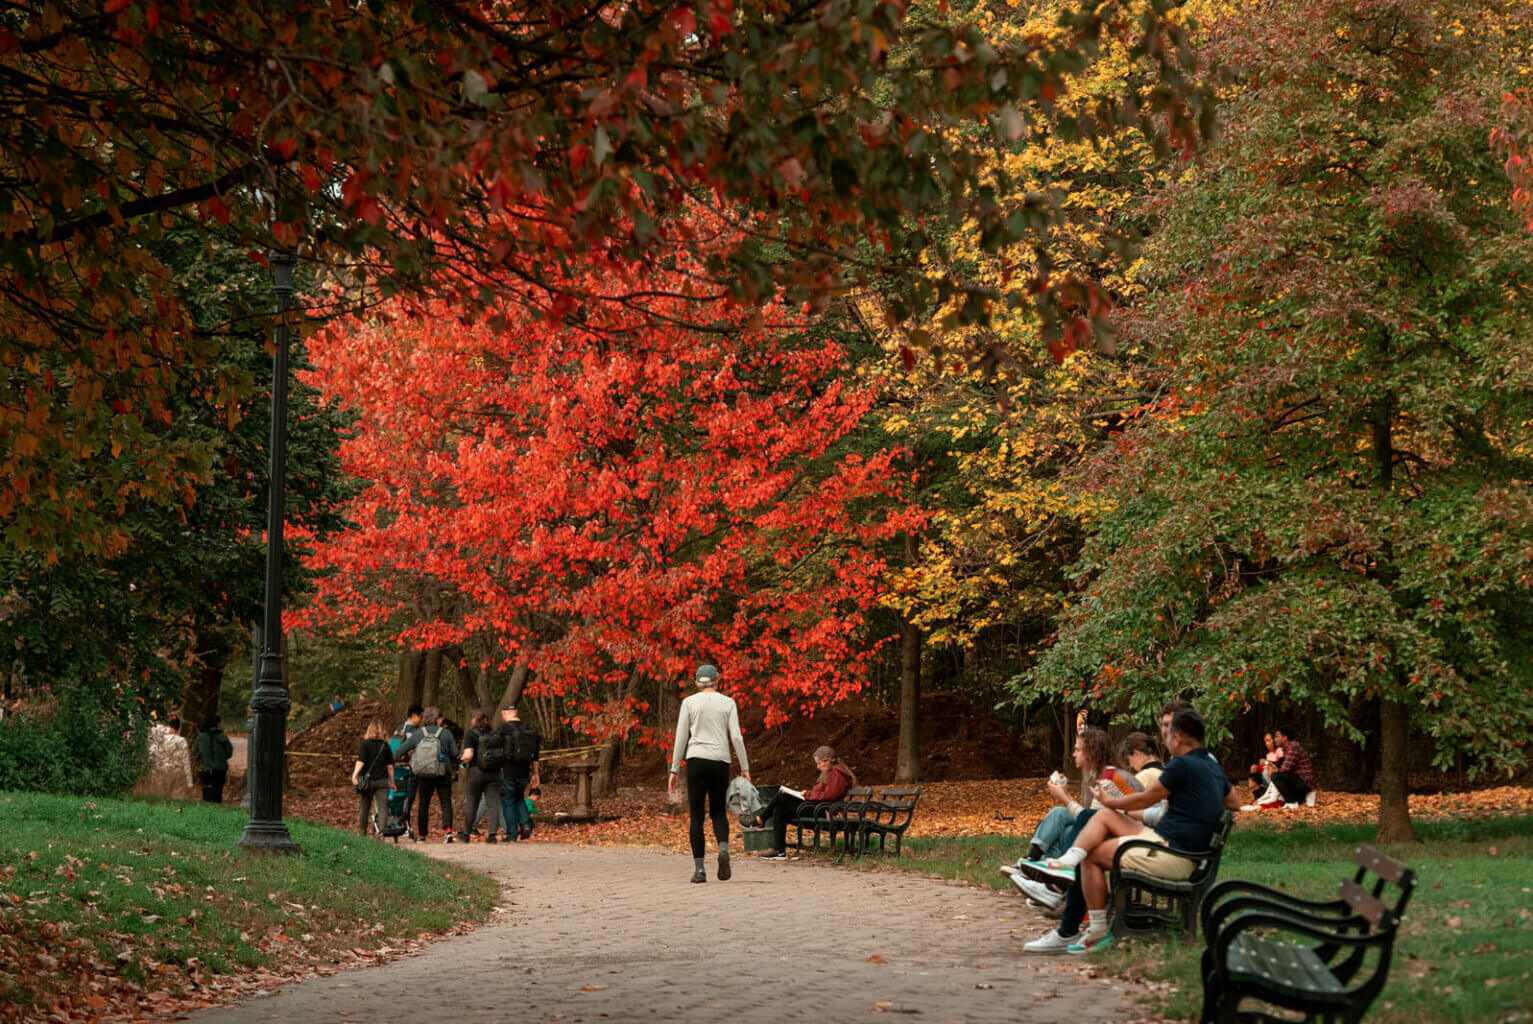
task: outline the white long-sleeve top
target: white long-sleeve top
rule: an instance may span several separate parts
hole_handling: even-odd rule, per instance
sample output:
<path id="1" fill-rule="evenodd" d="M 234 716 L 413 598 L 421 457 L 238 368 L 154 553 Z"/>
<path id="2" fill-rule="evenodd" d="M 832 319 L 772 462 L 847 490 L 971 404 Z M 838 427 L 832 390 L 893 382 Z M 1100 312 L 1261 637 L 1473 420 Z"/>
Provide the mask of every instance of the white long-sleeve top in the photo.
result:
<path id="1" fill-rule="evenodd" d="M 743 772 L 749 772 L 748 760 L 739 724 L 738 709 L 733 699 L 710 688 L 693 694 L 682 701 L 677 723 L 675 744 L 671 761 L 671 772 L 678 772 L 682 762 L 693 758 L 729 762 L 731 745 Z"/>

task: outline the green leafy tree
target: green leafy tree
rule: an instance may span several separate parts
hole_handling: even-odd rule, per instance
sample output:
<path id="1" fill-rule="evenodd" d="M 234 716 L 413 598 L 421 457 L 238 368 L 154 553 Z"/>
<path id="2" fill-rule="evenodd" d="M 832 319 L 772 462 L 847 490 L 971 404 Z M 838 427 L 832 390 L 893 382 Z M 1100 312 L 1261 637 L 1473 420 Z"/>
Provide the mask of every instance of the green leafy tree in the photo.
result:
<path id="1" fill-rule="evenodd" d="M 1361 738 L 1351 716 L 1361 701 L 1379 703 L 1382 841 L 1412 837 L 1405 790 L 1412 727 L 1432 736 L 1439 765 L 1464 750 L 1484 769 L 1520 764 L 1533 715 L 1533 488 L 1533 242 L 1511 207 L 1503 161 L 1490 147 L 1503 93 L 1523 75 L 1533 38 L 1522 4 L 1283 0 L 1221 20 L 1206 51 L 1230 87 L 1219 144 L 1156 201 L 1164 223 L 1146 259 L 1147 296 L 1128 324 L 1165 370 L 1168 396 L 1073 478 L 1082 498 L 1108 502 L 1074 571 L 1080 587 L 1025 691 L 1073 691 L 1105 703 L 1127 700 L 1143 713 L 1170 693 L 1190 694 L 1220 723 L 1257 701 L 1305 707 Z"/>

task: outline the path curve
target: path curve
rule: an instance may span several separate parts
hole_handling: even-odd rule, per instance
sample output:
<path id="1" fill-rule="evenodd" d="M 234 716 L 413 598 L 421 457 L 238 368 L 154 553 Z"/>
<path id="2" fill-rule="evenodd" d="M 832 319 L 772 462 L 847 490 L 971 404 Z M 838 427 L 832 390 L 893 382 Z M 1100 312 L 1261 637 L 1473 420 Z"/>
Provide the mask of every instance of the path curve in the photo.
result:
<path id="1" fill-rule="evenodd" d="M 690 884 L 690 858 L 645 849 L 580 847 L 540 842 L 511 845 L 433 846 L 430 855 L 490 872 L 504 884 L 501 912 L 475 932 L 436 941 L 420 954 L 382 965 L 294 983 L 236 1006 L 197 1012 L 186 1019 L 199 1024 L 265 1021 L 476 1022 L 679 1022 L 701 1024 L 855 1021 L 890 1012 L 914 1021 L 1013 1024 L 1119 1020 L 1141 1014 L 1127 985 L 1088 975 L 1077 958 L 1029 956 L 1020 947 L 1049 924 L 1013 895 L 904 874 L 842 870 L 803 861 L 775 863 L 737 855 L 733 880 L 719 883 L 710 859 L 708 884 Z"/>

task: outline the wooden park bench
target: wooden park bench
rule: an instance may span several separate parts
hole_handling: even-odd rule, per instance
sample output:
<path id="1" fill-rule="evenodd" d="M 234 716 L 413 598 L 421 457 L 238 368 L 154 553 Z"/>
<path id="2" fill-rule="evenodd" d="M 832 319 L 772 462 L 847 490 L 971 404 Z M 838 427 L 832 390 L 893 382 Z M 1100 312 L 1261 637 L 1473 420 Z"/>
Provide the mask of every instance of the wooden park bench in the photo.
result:
<path id="1" fill-rule="evenodd" d="M 1234 823 L 1234 812 L 1224 811 L 1208 849 L 1184 854 L 1147 840 L 1129 838 L 1120 842 L 1115 852 L 1110 877 L 1109 919 L 1114 938 L 1161 936 L 1169 932 L 1179 932 L 1185 941 L 1195 941 L 1201 903 L 1216 880 L 1221 859 Z M 1123 868 L 1122 861 L 1126 851 L 1145 848 L 1196 861 L 1192 875 L 1182 880 L 1170 880 Z"/>
<path id="2" fill-rule="evenodd" d="M 1358 846 L 1355 857 L 1358 868 L 1353 877 L 1339 882 L 1337 899 L 1325 901 L 1304 900 L 1277 889 L 1238 879 L 1222 883 L 1209 893 L 1202 914 L 1206 943 L 1202 964 L 1204 987 L 1203 1024 L 1226 1024 L 1256 1018 L 1239 1010 L 1242 999 L 1250 998 L 1305 1015 L 1304 1019 L 1332 1022 L 1359 1022 L 1386 982 L 1397 928 L 1417 883 L 1413 870 L 1367 846 Z M 1389 886 L 1394 886 L 1392 908 L 1384 901 Z M 1296 943 L 1279 938 L 1286 935 L 1306 940 Z"/>

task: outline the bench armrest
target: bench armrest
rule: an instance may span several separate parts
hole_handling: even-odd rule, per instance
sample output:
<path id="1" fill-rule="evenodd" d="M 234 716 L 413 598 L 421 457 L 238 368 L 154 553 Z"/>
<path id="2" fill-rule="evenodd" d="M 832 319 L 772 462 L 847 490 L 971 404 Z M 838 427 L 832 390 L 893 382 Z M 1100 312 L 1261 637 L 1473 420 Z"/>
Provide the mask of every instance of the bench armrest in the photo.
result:
<path id="1" fill-rule="evenodd" d="M 1320 943 L 1336 947 L 1362 949 L 1373 947 L 1384 947 L 1387 953 L 1394 940 L 1394 925 L 1370 933 L 1348 934 L 1337 929 L 1334 921 L 1323 924 L 1313 920 L 1307 920 L 1271 907 L 1246 911 L 1232 917 L 1209 942 L 1208 951 L 1212 959 L 1212 969 L 1217 976 L 1228 977 L 1228 951 L 1242 933 L 1258 928 L 1270 928 L 1291 934 L 1310 938 Z M 1387 956 L 1381 963 L 1387 963 Z"/>

